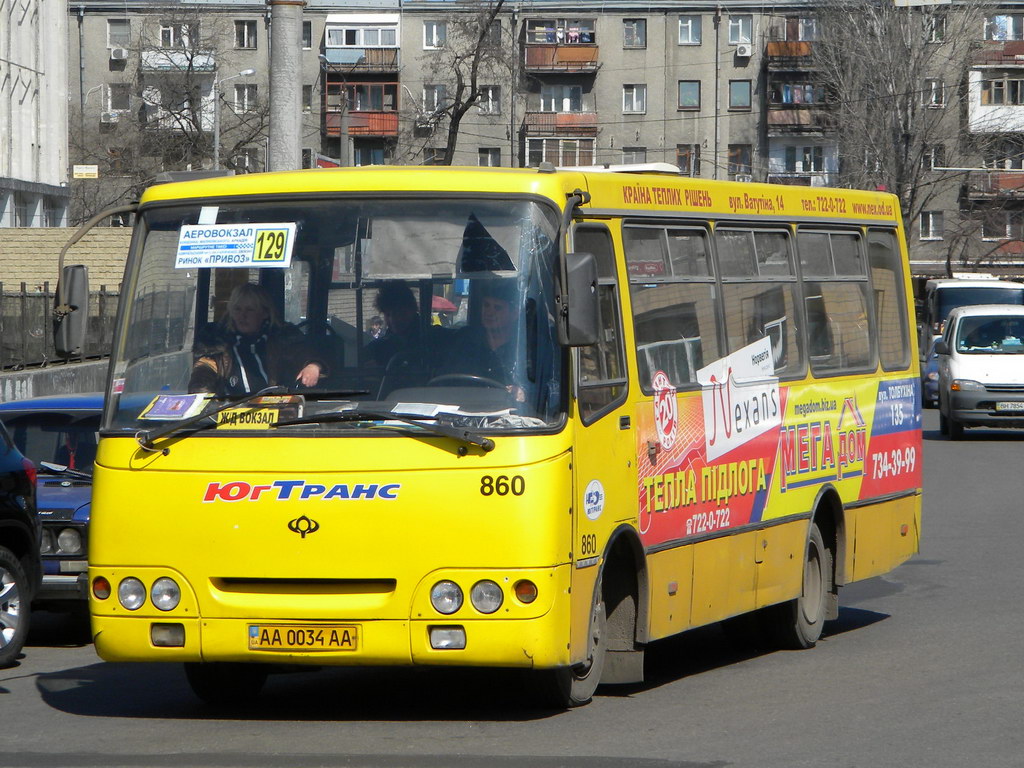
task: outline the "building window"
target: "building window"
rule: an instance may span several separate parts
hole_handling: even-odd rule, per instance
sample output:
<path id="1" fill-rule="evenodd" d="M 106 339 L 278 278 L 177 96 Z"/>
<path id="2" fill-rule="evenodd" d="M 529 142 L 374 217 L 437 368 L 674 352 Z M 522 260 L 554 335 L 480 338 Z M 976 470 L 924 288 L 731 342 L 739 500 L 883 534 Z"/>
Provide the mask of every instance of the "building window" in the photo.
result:
<path id="1" fill-rule="evenodd" d="M 993 210 L 982 213 L 982 238 L 986 240 L 996 240 L 1019 239 L 1021 232 L 1021 212 L 1012 212 L 1004 210 Z"/>
<path id="2" fill-rule="evenodd" d="M 253 84 L 236 84 L 234 87 L 235 96 L 234 103 L 234 108 L 236 112 L 250 112 L 255 110 L 257 106 L 257 85 Z"/>
<path id="3" fill-rule="evenodd" d="M 181 24 L 177 23 L 162 23 L 160 29 L 160 44 L 162 48 L 186 48 L 192 45 L 198 45 L 200 40 L 198 23 Z"/>
<path id="4" fill-rule="evenodd" d="M 752 89 L 750 80 L 731 80 L 729 84 L 729 101 L 728 108 L 731 110 L 744 110 L 749 111 L 751 108 L 751 101 Z"/>
<path id="5" fill-rule="evenodd" d="M 693 177 L 700 176 L 700 144 L 676 144 L 676 164 L 679 168 L 682 175 L 693 176 Z"/>
<path id="6" fill-rule="evenodd" d="M 233 160 L 236 172 L 243 173 L 252 173 L 259 172 L 259 152 L 258 148 L 252 147 L 246 147 L 241 149 L 238 153 L 234 155 Z"/>
<path id="7" fill-rule="evenodd" d="M 922 105 L 930 107 L 942 107 L 944 104 L 944 85 L 942 79 L 930 78 L 924 80 L 922 91 Z"/>
<path id="8" fill-rule="evenodd" d="M 444 47 L 446 40 L 446 22 L 442 21 L 424 21 L 424 38 L 423 45 L 424 49 L 439 49 Z"/>
<path id="9" fill-rule="evenodd" d="M 774 104 L 819 104 L 824 102 L 824 87 L 820 84 L 800 82 L 788 83 L 775 81 L 771 86 L 769 94 L 769 103 Z"/>
<path id="10" fill-rule="evenodd" d="M 14 192 L 14 227 L 32 227 L 33 207 L 31 198 L 24 193 Z"/>
<path id="11" fill-rule="evenodd" d="M 347 109 L 352 112 L 371 111 L 394 111 L 397 91 L 397 84 L 358 83 L 346 85 Z M 332 111 L 340 111 L 342 106 L 340 91 L 335 91 L 337 84 L 328 84 L 328 108 Z"/>
<path id="12" fill-rule="evenodd" d="M 313 85 L 302 85 L 302 110 L 305 112 L 312 112 L 313 94 Z"/>
<path id="13" fill-rule="evenodd" d="M 395 26 L 368 26 L 366 27 L 328 27 L 326 31 L 326 47 L 393 48 L 397 46 L 397 31 Z"/>
<path id="14" fill-rule="evenodd" d="M 46 197 L 43 201 L 43 214 L 45 227 L 58 227 L 62 225 L 63 220 L 64 206 L 60 199 Z"/>
<path id="15" fill-rule="evenodd" d="M 108 86 L 108 101 L 107 110 L 112 112 L 117 111 L 121 112 L 130 110 L 130 84 L 124 83 L 113 83 Z"/>
<path id="16" fill-rule="evenodd" d="M 255 49 L 257 46 L 257 24 L 255 20 L 237 20 L 234 22 L 235 32 L 235 49 Z"/>
<path id="17" fill-rule="evenodd" d="M 694 80 L 684 80 L 678 82 L 678 110 L 699 110 L 701 105 L 700 81 Z"/>
<path id="18" fill-rule="evenodd" d="M 983 165 L 988 168 L 997 169 L 1024 169 L 1024 144 L 1019 140 L 1005 140 L 996 142 L 985 148 L 983 154 Z"/>
<path id="19" fill-rule="evenodd" d="M 1024 104 L 1024 78 L 1013 78 L 1004 76 L 987 77 L 982 81 L 981 90 L 981 105 L 1019 105 Z"/>
<path id="20" fill-rule="evenodd" d="M 485 85 L 481 87 L 481 96 L 477 104 L 480 114 L 489 115 L 498 115 L 501 111 L 501 91 L 500 86 L 494 85 Z"/>
<path id="21" fill-rule="evenodd" d="M 941 240 L 943 236 L 943 213 L 940 211 L 923 211 L 920 216 L 920 240 Z"/>
<path id="22" fill-rule="evenodd" d="M 129 19 L 107 19 L 107 44 L 109 48 L 119 47 L 124 48 L 130 47 L 131 42 L 130 33 L 130 23 Z"/>
<path id="23" fill-rule="evenodd" d="M 424 150 L 424 165 L 438 165 L 443 164 L 445 154 L 445 150 L 443 148 L 431 147 L 426 147 Z"/>
<path id="24" fill-rule="evenodd" d="M 542 162 L 548 162 L 556 166 L 588 166 L 594 164 L 594 139 L 530 138 L 528 142 L 528 166 L 537 167 Z"/>
<path id="25" fill-rule="evenodd" d="M 728 30 L 728 42 L 733 45 L 740 44 L 750 44 L 752 41 L 752 29 L 753 19 L 752 15 L 745 15 L 734 15 L 729 17 Z"/>
<path id="26" fill-rule="evenodd" d="M 728 172 L 730 177 L 743 176 L 750 176 L 752 173 L 752 146 L 748 144 L 730 144 L 728 147 L 728 155 L 729 159 Z"/>
<path id="27" fill-rule="evenodd" d="M 786 146 L 785 151 L 785 169 L 787 173 L 822 173 L 824 169 L 824 154 L 822 146 L 810 146 L 806 147 Z"/>
<path id="28" fill-rule="evenodd" d="M 646 48 L 646 19 L 624 19 L 623 24 L 623 47 L 629 49 L 642 49 Z"/>
<path id="29" fill-rule="evenodd" d="M 926 18 L 926 41 L 932 43 L 942 43 L 945 39 L 945 15 L 937 14 Z"/>
<path id="30" fill-rule="evenodd" d="M 483 46 L 492 49 L 501 47 L 502 41 L 502 28 L 500 19 L 495 19 L 488 28 L 487 33 L 483 41 Z"/>
<path id="31" fill-rule="evenodd" d="M 931 144 L 924 147 L 922 155 L 922 170 L 930 170 L 945 166 L 944 145 L 940 144 Z"/>
<path id="32" fill-rule="evenodd" d="M 426 84 L 423 88 L 423 112 L 435 112 L 441 109 L 446 105 L 447 99 L 447 92 L 445 84 Z"/>
<path id="33" fill-rule="evenodd" d="M 984 35 L 986 40 L 1005 41 L 1015 41 L 1024 40 L 1024 14 L 997 14 L 986 18 Z"/>
<path id="34" fill-rule="evenodd" d="M 593 19 L 566 19 L 536 19 L 528 20 L 526 26 L 526 43 L 531 44 L 543 44 L 547 43 L 562 44 L 596 44 L 595 24 Z"/>
<path id="35" fill-rule="evenodd" d="M 582 111 L 582 86 L 558 85 L 543 85 L 541 91 L 541 112 L 557 112 L 562 113 Z"/>
<path id="36" fill-rule="evenodd" d="M 302 21 L 301 38 L 301 48 L 308 50 L 312 48 L 312 21 Z"/>
<path id="37" fill-rule="evenodd" d="M 478 165 L 481 167 L 500 167 L 501 163 L 500 152 L 500 148 L 478 148 Z"/>
<path id="38" fill-rule="evenodd" d="M 632 114 L 642 114 L 646 112 L 646 84 L 628 84 L 623 86 L 623 113 Z"/>
<path id="39" fill-rule="evenodd" d="M 634 164 L 645 163 L 647 160 L 647 152 L 646 147 L 622 147 L 622 163 L 627 164 Z"/>
<path id="40" fill-rule="evenodd" d="M 678 41 L 680 45 L 701 45 L 701 17 L 697 15 L 683 15 L 679 17 L 679 36 Z"/>

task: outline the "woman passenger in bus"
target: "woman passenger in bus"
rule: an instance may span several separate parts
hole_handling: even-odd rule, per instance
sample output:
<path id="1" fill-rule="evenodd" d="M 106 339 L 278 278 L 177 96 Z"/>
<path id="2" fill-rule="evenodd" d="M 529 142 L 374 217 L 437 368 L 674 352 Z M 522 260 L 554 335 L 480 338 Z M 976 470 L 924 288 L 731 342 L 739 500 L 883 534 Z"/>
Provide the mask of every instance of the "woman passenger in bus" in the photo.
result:
<path id="1" fill-rule="evenodd" d="M 256 392 L 268 386 L 287 385 L 315 386 L 325 373 L 325 365 L 315 358 L 305 336 L 294 326 L 282 321 L 267 291 L 258 285 L 246 283 L 235 287 L 230 296 L 224 318 L 197 334 L 195 349 L 196 358 L 189 383 L 190 392 L 209 392 L 221 395 L 232 395 Z"/>

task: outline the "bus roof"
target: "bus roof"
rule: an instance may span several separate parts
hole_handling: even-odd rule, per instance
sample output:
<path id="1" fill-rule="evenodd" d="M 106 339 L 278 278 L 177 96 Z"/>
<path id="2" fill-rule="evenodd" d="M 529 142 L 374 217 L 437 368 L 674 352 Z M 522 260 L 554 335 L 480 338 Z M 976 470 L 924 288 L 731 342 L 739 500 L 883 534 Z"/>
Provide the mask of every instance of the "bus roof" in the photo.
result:
<path id="1" fill-rule="evenodd" d="M 930 279 L 926 281 L 926 290 L 949 288 L 971 288 L 992 289 L 1012 287 L 1024 290 L 1024 284 L 1018 282 L 994 279 L 987 277 L 977 278 L 946 278 Z"/>
<path id="2" fill-rule="evenodd" d="M 290 194 L 307 195 L 353 192 L 386 192 L 476 194 L 533 194 L 547 197 L 561 207 L 569 194 L 578 189 L 590 192 L 591 199 L 582 210 L 607 215 L 651 214 L 697 217 L 802 221 L 824 220 L 895 225 L 900 219 L 898 200 L 892 194 L 868 191 L 721 181 L 658 173 L 610 172 L 604 169 L 596 170 L 540 168 L 490 168 L 443 166 L 367 166 L 352 168 L 331 168 L 228 176 L 152 186 L 142 195 L 142 205 L 180 200 Z"/>

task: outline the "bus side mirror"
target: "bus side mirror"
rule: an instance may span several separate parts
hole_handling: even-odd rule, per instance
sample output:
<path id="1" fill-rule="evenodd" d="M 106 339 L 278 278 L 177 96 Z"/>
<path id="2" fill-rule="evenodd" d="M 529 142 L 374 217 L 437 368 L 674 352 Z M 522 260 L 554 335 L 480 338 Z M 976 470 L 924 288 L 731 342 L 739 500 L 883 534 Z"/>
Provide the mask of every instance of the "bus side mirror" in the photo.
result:
<path id="1" fill-rule="evenodd" d="M 564 318 L 561 341 L 564 345 L 574 347 L 590 346 L 598 341 L 600 322 L 598 295 L 598 277 L 596 260 L 591 253 L 566 253 L 565 258 L 568 296 L 563 310 Z"/>
<path id="2" fill-rule="evenodd" d="M 950 353 L 949 347 L 946 341 L 942 339 L 936 341 L 934 348 L 936 355 L 949 355 Z"/>
<path id="3" fill-rule="evenodd" d="M 53 322 L 54 344 L 57 355 L 64 358 L 82 355 L 87 330 L 89 293 L 87 267 L 83 265 L 70 265 L 64 267 L 61 273 L 55 300 Z"/>

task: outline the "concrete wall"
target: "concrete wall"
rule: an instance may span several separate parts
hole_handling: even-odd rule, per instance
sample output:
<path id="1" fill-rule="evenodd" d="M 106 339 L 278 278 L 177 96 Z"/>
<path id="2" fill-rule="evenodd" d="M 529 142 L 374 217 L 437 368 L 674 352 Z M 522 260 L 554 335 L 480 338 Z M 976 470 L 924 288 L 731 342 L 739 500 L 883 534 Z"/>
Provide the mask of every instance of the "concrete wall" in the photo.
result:
<path id="1" fill-rule="evenodd" d="M 108 360 L 95 362 L 75 363 L 25 371 L 0 374 L 0 401 L 4 402 L 45 395 L 104 391 L 108 365 Z"/>

